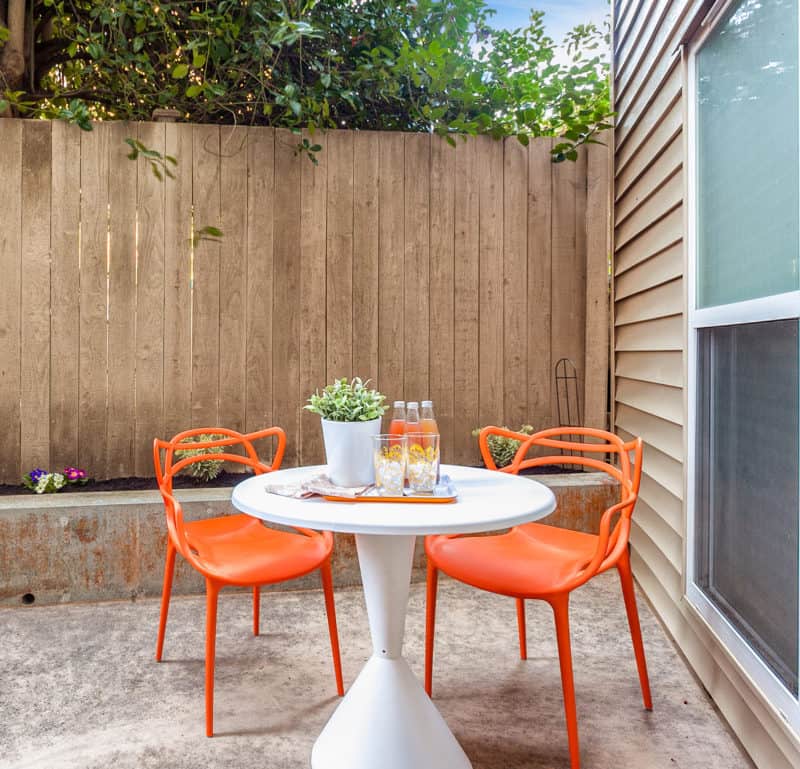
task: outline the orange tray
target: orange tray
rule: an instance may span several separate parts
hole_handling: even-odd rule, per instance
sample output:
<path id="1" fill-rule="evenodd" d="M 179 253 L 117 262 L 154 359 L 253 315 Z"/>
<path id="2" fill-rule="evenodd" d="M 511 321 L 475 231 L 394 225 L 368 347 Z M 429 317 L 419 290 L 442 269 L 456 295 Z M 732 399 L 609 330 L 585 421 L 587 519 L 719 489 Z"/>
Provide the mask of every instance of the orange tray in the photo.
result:
<path id="1" fill-rule="evenodd" d="M 329 501 L 363 503 L 417 503 L 436 504 L 451 503 L 457 500 L 457 494 L 453 493 L 447 496 L 413 495 L 399 497 L 381 496 L 367 492 L 359 497 L 345 497 L 329 495 L 325 495 L 323 498 Z"/>

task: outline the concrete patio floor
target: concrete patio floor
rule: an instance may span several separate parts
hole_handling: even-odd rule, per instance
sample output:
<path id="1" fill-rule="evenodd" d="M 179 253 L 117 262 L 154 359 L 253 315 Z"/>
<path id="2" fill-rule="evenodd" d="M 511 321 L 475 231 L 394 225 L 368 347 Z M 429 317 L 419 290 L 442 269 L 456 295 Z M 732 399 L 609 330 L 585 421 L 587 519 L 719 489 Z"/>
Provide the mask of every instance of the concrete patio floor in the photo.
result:
<path id="1" fill-rule="evenodd" d="M 337 703 L 321 592 L 264 593 L 261 637 L 251 636 L 250 595 L 223 591 L 219 612 L 214 739 L 203 736 L 204 597 L 181 597 L 173 599 L 162 665 L 153 661 L 158 600 L 0 609 L 0 764 L 4 769 L 209 768 L 298 769 L 309 766 L 311 746 Z M 752 766 L 640 597 L 640 607 L 655 708 L 650 714 L 643 709 L 616 575 L 604 575 L 576 593 L 572 605 L 572 632 L 583 769 L 748 769 Z M 549 606 L 528 602 L 528 661 L 518 660 L 514 602 L 441 580 L 433 698 L 477 769 L 558 769 L 569 766 L 557 654 Z M 361 589 L 347 588 L 336 594 L 345 683 L 348 687 L 371 652 Z M 406 628 L 406 653 L 413 670 L 421 677 L 424 624 L 424 585 L 413 585 Z"/>

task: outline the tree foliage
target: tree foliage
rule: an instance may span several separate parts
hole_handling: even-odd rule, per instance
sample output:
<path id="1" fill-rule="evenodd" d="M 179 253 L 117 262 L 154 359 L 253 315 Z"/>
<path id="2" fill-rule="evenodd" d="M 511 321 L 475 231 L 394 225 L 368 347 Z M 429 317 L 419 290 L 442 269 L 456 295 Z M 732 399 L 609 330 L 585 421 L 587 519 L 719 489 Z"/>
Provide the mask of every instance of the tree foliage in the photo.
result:
<path id="1" fill-rule="evenodd" d="M 191 122 L 263 124 L 293 128 L 343 128 L 433 131 L 452 138 L 453 134 L 517 135 L 524 144 L 530 136 L 551 135 L 564 137 L 557 149 L 562 157 L 574 157 L 574 145 L 592 140 L 609 118 L 608 71 L 603 55 L 608 34 L 590 25 L 578 27 L 568 36 L 566 63 L 556 57 L 557 45 L 545 34 L 543 13 L 532 12 L 528 26 L 512 31 L 494 29 L 484 0 L 418 0 L 398 3 L 391 0 L 194 0 L 0 0 L 0 112 L 67 119 L 87 127 L 90 119 L 149 119 L 154 108 L 172 107 Z"/>

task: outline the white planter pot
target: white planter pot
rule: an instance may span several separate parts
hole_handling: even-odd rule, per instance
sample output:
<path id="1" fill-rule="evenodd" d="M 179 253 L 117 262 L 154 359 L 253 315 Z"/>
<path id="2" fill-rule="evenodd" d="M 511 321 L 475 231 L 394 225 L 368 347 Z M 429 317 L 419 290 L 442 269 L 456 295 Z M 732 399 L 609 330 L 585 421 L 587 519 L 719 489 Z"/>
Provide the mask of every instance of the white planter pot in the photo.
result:
<path id="1" fill-rule="evenodd" d="M 380 434 L 381 418 L 365 422 L 345 422 L 321 420 L 329 478 L 337 485 L 348 487 L 365 485 L 374 483 L 373 449 L 372 436 Z"/>

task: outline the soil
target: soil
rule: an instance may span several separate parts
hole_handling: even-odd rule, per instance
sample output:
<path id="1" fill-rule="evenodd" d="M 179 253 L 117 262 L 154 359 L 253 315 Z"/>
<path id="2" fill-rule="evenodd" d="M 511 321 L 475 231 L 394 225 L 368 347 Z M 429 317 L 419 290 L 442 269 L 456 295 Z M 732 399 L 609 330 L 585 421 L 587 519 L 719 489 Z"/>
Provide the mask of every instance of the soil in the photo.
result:
<path id="1" fill-rule="evenodd" d="M 91 480 L 84 485 L 76 484 L 65 487 L 61 492 L 95 492 L 157 490 L 157 484 L 155 478 L 128 477 L 97 481 Z M 173 487 L 177 489 L 198 488 L 217 488 L 232 487 L 246 478 L 251 473 L 231 473 L 224 470 L 217 478 L 210 482 L 206 482 L 187 476 L 177 476 L 173 482 Z M 577 472 L 581 472 L 580 468 L 572 466 L 544 465 L 539 467 L 523 469 L 520 474 L 525 475 L 542 475 Z M 0 496 L 24 494 L 35 494 L 22 485 L 0 484 Z"/>

